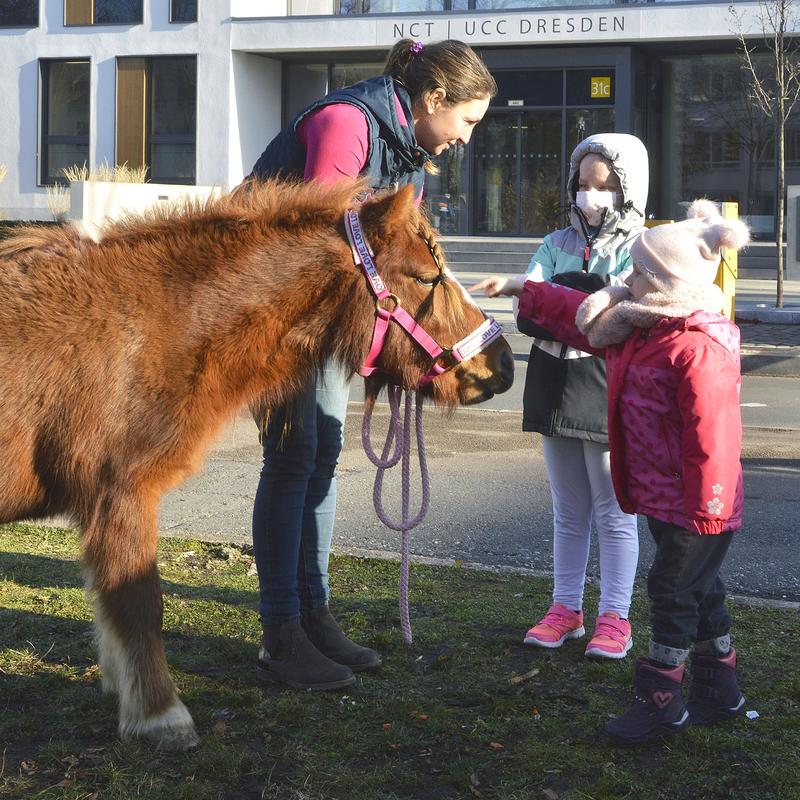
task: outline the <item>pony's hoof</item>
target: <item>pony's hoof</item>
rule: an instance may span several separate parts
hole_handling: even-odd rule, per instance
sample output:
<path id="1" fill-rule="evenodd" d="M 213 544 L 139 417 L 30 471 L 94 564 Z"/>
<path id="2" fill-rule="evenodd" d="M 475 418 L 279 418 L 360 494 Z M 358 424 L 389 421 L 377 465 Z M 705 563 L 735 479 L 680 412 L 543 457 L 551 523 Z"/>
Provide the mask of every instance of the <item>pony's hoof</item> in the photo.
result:
<path id="1" fill-rule="evenodd" d="M 162 750 L 177 751 L 187 750 L 198 746 L 200 740 L 195 730 L 191 716 L 185 706 L 178 699 L 169 710 L 148 719 L 120 725 L 120 734 L 123 739 L 141 739 Z"/>
<path id="2" fill-rule="evenodd" d="M 192 728 L 181 730 L 165 730 L 148 735 L 146 739 L 158 749 L 166 751 L 186 751 L 198 747 L 200 743 L 200 739 L 193 727 Z"/>

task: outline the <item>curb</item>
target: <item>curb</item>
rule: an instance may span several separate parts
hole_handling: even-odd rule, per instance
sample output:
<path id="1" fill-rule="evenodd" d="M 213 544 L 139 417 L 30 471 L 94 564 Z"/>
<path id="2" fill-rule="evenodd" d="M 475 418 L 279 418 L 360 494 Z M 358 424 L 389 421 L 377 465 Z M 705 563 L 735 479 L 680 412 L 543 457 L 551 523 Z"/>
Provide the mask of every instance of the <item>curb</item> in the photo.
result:
<path id="1" fill-rule="evenodd" d="M 765 304 L 748 305 L 744 307 L 737 306 L 735 313 L 736 322 L 754 322 L 770 324 L 785 324 L 789 325 L 796 324 L 800 325 L 800 307 L 794 306 L 779 308 Z"/>
<path id="2" fill-rule="evenodd" d="M 411 564 L 457 568 L 500 575 L 504 574 L 542 578 L 552 578 L 552 570 L 539 570 L 501 565 L 491 565 L 449 558 L 439 558 L 411 554 L 409 560 Z M 732 593 L 726 596 L 731 602 L 758 607 L 765 607 L 800 612 L 800 601 L 789 600 Z M 336 555 L 396 562 L 401 560 L 400 554 L 395 552 L 354 547 L 335 547 L 332 551 Z M 599 580 L 593 576 L 586 576 L 587 583 L 599 584 Z M 641 584 L 643 579 L 637 579 Z"/>
<path id="3" fill-rule="evenodd" d="M 789 348 L 755 348 L 744 345 L 741 352 L 741 371 L 743 375 L 751 375 L 767 377 L 800 377 L 800 348 L 795 347 Z"/>

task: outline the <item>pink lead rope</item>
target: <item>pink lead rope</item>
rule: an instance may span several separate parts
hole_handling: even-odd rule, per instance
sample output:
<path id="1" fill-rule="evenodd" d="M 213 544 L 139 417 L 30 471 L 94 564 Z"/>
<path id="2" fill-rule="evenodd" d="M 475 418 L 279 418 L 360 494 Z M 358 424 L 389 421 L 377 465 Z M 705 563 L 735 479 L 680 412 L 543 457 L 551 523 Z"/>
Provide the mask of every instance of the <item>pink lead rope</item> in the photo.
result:
<path id="1" fill-rule="evenodd" d="M 411 428 L 412 390 L 406 392 L 403 422 L 401 424 L 399 409 L 403 387 L 389 386 L 388 391 L 390 418 L 386 441 L 380 457 L 375 453 L 370 442 L 371 407 L 366 409 L 362 427 L 362 442 L 365 452 L 377 469 L 373 493 L 373 500 L 377 516 L 388 528 L 402 532 L 401 552 L 400 605 L 401 628 L 405 642 L 411 644 L 412 638 L 408 602 L 409 578 L 409 531 L 421 523 L 427 513 L 429 502 L 429 482 L 422 424 L 422 397 L 417 393 L 415 422 L 418 458 L 420 467 L 422 497 L 419 511 L 412 521 L 409 517 Z M 493 318 L 487 318 L 479 327 L 448 350 L 441 347 L 401 305 L 399 299 L 389 291 L 377 270 L 371 249 L 364 237 L 357 210 L 345 211 L 345 227 L 355 263 L 362 267 L 376 301 L 376 316 L 370 350 L 358 373 L 364 377 L 382 369 L 377 364 L 391 321 L 395 322 L 433 359 L 430 368 L 419 379 L 419 385 L 425 385 L 456 364 L 475 356 L 502 334 L 502 328 Z M 382 493 L 385 472 L 401 460 L 402 508 L 400 522 L 390 519 L 383 508 Z M 390 312 L 378 305 L 385 297 L 394 300 L 394 307 Z M 440 363 L 440 356 L 449 356 L 451 363 L 446 367 Z"/>
<path id="2" fill-rule="evenodd" d="M 401 531 L 401 567 L 399 604 L 402 634 L 406 644 L 412 642 L 409 608 L 409 531 L 420 524 L 426 516 L 429 504 L 429 480 L 423 434 L 422 417 L 422 398 L 417 393 L 415 422 L 418 460 L 420 468 L 422 495 L 419 511 L 412 521 L 409 516 L 410 494 L 411 428 L 412 392 L 406 392 L 404 408 L 404 422 L 400 421 L 399 409 L 401 396 L 404 390 L 398 386 L 391 386 L 387 388 L 390 410 L 390 418 L 386 441 L 380 456 L 375 453 L 370 443 L 371 406 L 365 410 L 362 426 L 362 442 L 366 455 L 377 468 L 373 492 L 373 500 L 376 513 L 381 522 L 392 530 Z M 402 505 L 400 522 L 392 520 L 384 510 L 382 498 L 383 481 L 386 470 L 395 466 L 401 460 Z"/>

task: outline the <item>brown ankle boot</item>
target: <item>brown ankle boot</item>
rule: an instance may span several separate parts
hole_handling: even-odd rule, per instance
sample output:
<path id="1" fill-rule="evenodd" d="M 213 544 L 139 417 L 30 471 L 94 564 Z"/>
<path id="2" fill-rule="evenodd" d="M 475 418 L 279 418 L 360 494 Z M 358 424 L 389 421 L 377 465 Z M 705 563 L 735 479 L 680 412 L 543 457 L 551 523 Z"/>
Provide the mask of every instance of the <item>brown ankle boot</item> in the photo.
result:
<path id="1" fill-rule="evenodd" d="M 381 657 L 376 651 L 356 644 L 344 635 L 326 605 L 315 609 L 306 609 L 301 611 L 301 624 L 308 637 L 317 649 L 326 656 L 339 664 L 346 665 L 354 672 L 379 669 L 382 664 Z"/>
<path id="2" fill-rule="evenodd" d="M 329 690 L 342 688 L 352 685 L 355 681 L 355 676 L 349 667 L 336 662 L 324 655 L 312 644 L 301 626 L 299 618 L 280 624 L 264 624 L 256 676 L 259 680 L 277 682 L 291 687 L 315 690 Z"/>

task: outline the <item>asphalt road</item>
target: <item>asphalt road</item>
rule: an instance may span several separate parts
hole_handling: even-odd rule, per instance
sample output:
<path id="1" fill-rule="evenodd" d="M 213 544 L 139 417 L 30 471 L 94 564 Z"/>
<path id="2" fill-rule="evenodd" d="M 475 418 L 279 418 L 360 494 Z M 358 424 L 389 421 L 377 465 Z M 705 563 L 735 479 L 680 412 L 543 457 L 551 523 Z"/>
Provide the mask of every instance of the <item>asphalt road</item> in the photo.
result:
<path id="1" fill-rule="evenodd" d="M 451 418 L 432 408 L 425 413 L 426 448 L 431 479 L 431 507 L 425 522 L 411 533 L 411 554 L 420 559 L 460 560 L 468 564 L 550 573 L 552 566 L 552 517 L 549 490 L 538 436 L 522 433 L 520 412 L 460 409 Z M 800 548 L 797 543 L 800 518 L 800 434 L 783 430 L 749 427 L 745 429 L 743 460 L 746 498 L 743 530 L 737 536 L 724 572 L 730 592 L 800 602 Z M 199 474 L 162 499 L 159 524 L 164 533 L 249 544 L 253 496 L 258 482 L 261 455 L 253 422 L 241 415 L 226 431 Z M 375 470 L 360 446 L 360 404 L 351 403 L 338 479 L 339 498 L 333 551 L 393 558 L 399 550 L 399 535 L 380 524 L 371 505 Z M 644 520 L 640 524 L 640 575 L 645 575 L 654 550 Z M 399 511 L 399 474 L 387 478 L 386 510 L 393 514 Z M 375 448 L 381 444 L 386 412 L 385 406 L 377 411 L 374 426 Z M 592 548 L 589 575 L 598 575 L 596 548 Z M 419 497 L 418 482 L 412 485 L 412 510 Z"/>
<path id="2" fill-rule="evenodd" d="M 480 303 L 506 326 L 515 356 L 517 375 L 513 389 L 474 409 L 460 409 L 450 418 L 432 408 L 425 411 L 425 430 L 431 482 L 431 507 L 425 522 L 411 533 L 411 552 L 416 559 L 457 560 L 490 568 L 508 568 L 552 574 L 552 520 L 550 494 L 538 436 L 521 433 L 521 400 L 530 339 L 515 333 L 509 299 L 498 298 Z M 792 364 L 776 372 L 797 378 L 744 374 L 742 388 L 742 416 L 745 429 L 743 460 L 746 494 L 743 530 L 737 535 L 724 572 L 730 592 L 800 602 L 800 378 L 795 350 L 790 350 Z M 202 472 L 164 498 L 160 510 L 160 527 L 165 533 L 244 543 L 250 543 L 252 503 L 260 471 L 261 455 L 253 422 L 243 413 L 236 418 L 216 444 Z M 371 505 L 375 470 L 362 450 L 360 438 L 360 385 L 354 382 L 338 481 L 339 497 L 334 542 L 335 552 L 395 557 L 399 548 L 399 535 L 380 524 Z M 644 577 L 652 559 L 653 547 L 645 522 L 640 520 L 640 575 Z M 399 513 L 399 475 L 387 477 L 387 511 Z M 381 436 L 385 406 L 376 413 L 375 439 Z M 597 553 L 593 546 L 589 568 L 591 577 L 598 574 Z M 418 484 L 411 492 L 418 501 Z"/>
<path id="3" fill-rule="evenodd" d="M 797 431 L 800 438 L 800 369 L 792 365 L 793 376 L 788 377 L 781 375 L 744 374 L 742 385 L 742 414 L 743 424 L 748 427 L 780 428 L 789 431 Z M 507 393 L 495 397 L 481 405 L 482 409 L 517 411 L 521 409 L 524 380 L 531 339 L 521 334 L 506 334 L 514 353 L 516 372 L 514 384 Z M 786 370 L 783 362 L 797 361 L 797 357 L 787 356 L 783 360 L 778 356 L 771 356 L 770 361 Z M 352 396 L 360 398 L 359 387 L 355 387 Z M 795 347 L 791 352 L 798 352 Z"/>

